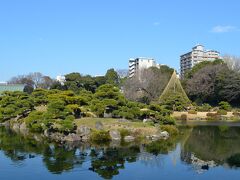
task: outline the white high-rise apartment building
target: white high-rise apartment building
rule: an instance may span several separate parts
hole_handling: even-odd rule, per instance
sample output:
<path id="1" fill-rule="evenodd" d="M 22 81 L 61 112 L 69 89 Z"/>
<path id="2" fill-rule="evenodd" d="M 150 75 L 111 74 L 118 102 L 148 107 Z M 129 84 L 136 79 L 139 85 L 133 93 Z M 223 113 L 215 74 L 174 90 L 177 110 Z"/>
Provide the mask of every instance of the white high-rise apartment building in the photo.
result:
<path id="1" fill-rule="evenodd" d="M 140 58 L 132 59 L 134 58 L 129 59 L 129 76 L 130 78 L 137 74 L 138 74 L 142 71 L 141 70 L 150 68 L 151 67 L 156 67 L 160 68 L 161 65 L 156 63 L 156 61 L 152 58 L 138 57 Z"/>
<path id="2" fill-rule="evenodd" d="M 212 50 L 204 50 L 204 46 L 202 45 L 196 45 L 196 46 L 192 48 L 192 51 L 187 53 L 180 56 L 180 69 L 181 77 L 183 78 L 186 71 L 190 70 L 194 67 L 193 66 L 203 61 L 212 61 L 220 58 L 220 54 L 218 51 Z"/>

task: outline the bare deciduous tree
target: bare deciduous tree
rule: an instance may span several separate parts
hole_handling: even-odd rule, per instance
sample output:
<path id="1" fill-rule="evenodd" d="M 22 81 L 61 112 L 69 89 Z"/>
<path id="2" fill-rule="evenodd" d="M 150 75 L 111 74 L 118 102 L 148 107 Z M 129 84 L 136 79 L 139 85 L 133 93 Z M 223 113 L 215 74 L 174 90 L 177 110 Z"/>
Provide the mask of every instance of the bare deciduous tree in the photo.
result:
<path id="1" fill-rule="evenodd" d="M 36 88 L 39 88 L 40 84 L 44 83 L 42 82 L 43 80 L 43 75 L 39 72 L 33 72 L 35 73 L 30 73 L 27 77 L 33 81 Z"/>
<path id="2" fill-rule="evenodd" d="M 13 84 L 23 84 L 31 86 L 37 88 L 42 88 L 46 89 L 50 88 L 54 81 L 48 76 L 45 76 L 38 72 L 34 72 L 27 75 L 21 75 L 11 78 L 8 82 L 8 83 Z"/>
<path id="3" fill-rule="evenodd" d="M 165 67 L 163 67 L 159 69 L 154 67 L 152 68 L 142 70 L 139 74 L 134 76 L 134 77 L 127 79 L 123 87 L 124 93 L 127 98 L 131 100 L 136 100 L 138 101 L 144 98 L 145 100 L 143 101 L 150 101 L 158 99 L 163 91 L 171 76 L 173 71 L 173 69 L 163 66 Z"/>
<path id="4" fill-rule="evenodd" d="M 231 69 L 235 71 L 240 72 L 240 57 L 228 55 L 224 55 L 223 58 L 224 62 L 228 65 L 229 69 Z"/>

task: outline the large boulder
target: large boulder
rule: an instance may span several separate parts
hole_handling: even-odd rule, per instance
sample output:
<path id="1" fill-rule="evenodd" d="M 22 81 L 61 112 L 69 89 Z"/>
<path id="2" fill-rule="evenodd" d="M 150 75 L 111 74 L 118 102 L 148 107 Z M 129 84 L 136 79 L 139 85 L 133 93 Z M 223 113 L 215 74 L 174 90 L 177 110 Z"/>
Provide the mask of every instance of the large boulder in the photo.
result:
<path id="1" fill-rule="evenodd" d="M 155 134 L 157 135 L 152 135 L 151 138 L 152 141 L 156 141 L 162 139 L 162 138 L 160 134 Z"/>
<path id="2" fill-rule="evenodd" d="M 161 138 L 166 139 L 168 139 L 170 136 L 168 132 L 166 131 L 162 131 L 160 134 Z"/>
<path id="3" fill-rule="evenodd" d="M 47 129 L 44 130 L 44 135 L 45 137 L 49 137 L 50 135 L 49 130 Z"/>
<path id="4" fill-rule="evenodd" d="M 132 142 L 136 139 L 132 136 L 125 136 L 124 139 L 125 142 Z"/>
<path id="5" fill-rule="evenodd" d="M 157 141 L 161 139 L 164 139 L 165 140 L 169 138 L 170 137 L 168 132 L 167 131 L 163 131 L 157 134 L 155 134 L 148 136 L 146 136 L 147 139 L 153 141 Z"/>
<path id="6" fill-rule="evenodd" d="M 29 130 L 27 127 L 26 123 L 24 121 L 19 127 L 21 133 L 24 134 L 28 134 Z"/>
<path id="7" fill-rule="evenodd" d="M 65 141 L 65 138 L 63 134 L 56 132 L 57 133 L 53 133 L 49 134 L 49 138 L 54 141 L 58 142 L 62 142 Z"/>
<path id="8" fill-rule="evenodd" d="M 74 133 L 67 135 L 69 136 L 64 137 L 64 140 L 68 142 L 72 142 L 81 141 L 81 137 L 76 134 L 72 134 Z"/>
<path id="9" fill-rule="evenodd" d="M 12 126 L 12 128 L 15 132 L 19 132 L 20 128 L 20 124 L 16 122 L 14 122 Z"/>
<path id="10" fill-rule="evenodd" d="M 81 139 L 82 142 L 86 142 L 89 141 L 90 137 L 89 135 L 85 136 L 82 136 Z"/>
<path id="11" fill-rule="evenodd" d="M 76 133 L 80 136 L 89 136 L 91 132 L 91 129 L 89 127 L 85 126 L 79 126 L 76 131 Z"/>
<path id="12" fill-rule="evenodd" d="M 121 135 L 119 131 L 117 130 L 111 130 L 109 134 L 110 134 L 111 139 L 114 141 L 120 141 L 121 139 Z"/>
<path id="13" fill-rule="evenodd" d="M 97 121 L 95 125 L 96 129 L 99 130 L 103 130 L 103 126 L 102 122 L 98 121 Z"/>

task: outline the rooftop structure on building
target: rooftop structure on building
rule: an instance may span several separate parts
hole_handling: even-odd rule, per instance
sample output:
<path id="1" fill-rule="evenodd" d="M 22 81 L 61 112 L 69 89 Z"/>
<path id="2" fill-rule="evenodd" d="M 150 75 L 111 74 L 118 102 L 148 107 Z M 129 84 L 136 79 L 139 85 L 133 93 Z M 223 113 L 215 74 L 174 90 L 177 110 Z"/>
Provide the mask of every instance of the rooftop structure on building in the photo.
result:
<path id="1" fill-rule="evenodd" d="M 192 48 L 192 51 L 191 51 L 180 56 L 180 69 L 181 77 L 184 77 L 184 74 L 188 71 L 190 70 L 197 64 L 204 61 L 211 61 L 222 58 L 221 57 L 219 52 L 215 50 L 205 50 L 203 45 L 201 45 L 199 44 Z"/>
<path id="2" fill-rule="evenodd" d="M 133 59 L 134 58 L 129 59 L 129 76 L 130 78 L 141 73 L 141 70 L 147 69 L 151 67 L 155 67 L 160 68 L 161 65 L 156 63 L 156 61 L 152 58 L 141 57 L 137 58 Z"/>

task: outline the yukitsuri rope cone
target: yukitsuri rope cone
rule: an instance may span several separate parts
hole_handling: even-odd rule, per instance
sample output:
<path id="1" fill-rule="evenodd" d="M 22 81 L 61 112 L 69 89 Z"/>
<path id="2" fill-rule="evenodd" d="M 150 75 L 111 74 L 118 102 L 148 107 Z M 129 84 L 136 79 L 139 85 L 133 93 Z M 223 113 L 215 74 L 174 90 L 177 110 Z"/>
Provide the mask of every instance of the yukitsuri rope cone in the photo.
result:
<path id="1" fill-rule="evenodd" d="M 172 101 L 177 100 L 175 101 L 183 102 L 189 106 L 191 105 L 191 102 L 188 97 L 182 86 L 180 81 L 178 77 L 177 76 L 176 71 L 174 71 L 168 83 L 160 97 L 159 102 L 163 104 L 170 100 Z"/>

